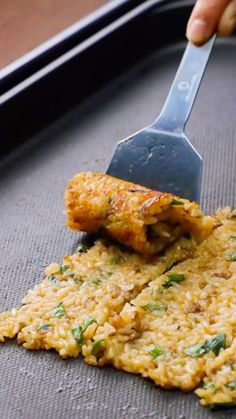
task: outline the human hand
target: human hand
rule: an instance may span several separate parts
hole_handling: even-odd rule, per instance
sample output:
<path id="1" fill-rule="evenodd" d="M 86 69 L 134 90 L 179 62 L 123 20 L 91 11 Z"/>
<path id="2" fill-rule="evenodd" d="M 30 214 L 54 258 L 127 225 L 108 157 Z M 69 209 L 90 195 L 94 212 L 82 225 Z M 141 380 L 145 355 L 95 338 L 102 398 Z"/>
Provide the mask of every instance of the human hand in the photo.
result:
<path id="1" fill-rule="evenodd" d="M 197 1 L 188 22 L 186 35 L 189 40 L 196 45 L 202 45 L 216 32 L 221 36 L 228 36 L 233 30 L 236 26 L 236 0 L 197 0 Z"/>

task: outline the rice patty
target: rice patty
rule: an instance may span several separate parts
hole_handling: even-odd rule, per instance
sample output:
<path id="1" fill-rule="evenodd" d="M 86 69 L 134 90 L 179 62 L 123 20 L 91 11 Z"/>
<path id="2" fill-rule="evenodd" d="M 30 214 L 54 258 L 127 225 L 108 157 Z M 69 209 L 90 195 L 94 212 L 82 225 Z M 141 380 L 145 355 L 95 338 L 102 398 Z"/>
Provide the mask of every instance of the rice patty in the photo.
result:
<path id="1" fill-rule="evenodd" d="M 77 174 L 68 183 L 65 195 L 65 201 L 67 217 L 67 226 L 77 231 L 94 232 L 100 232 L 104 231 L 112 238 L 142 254 L 150 255 L 158 253 L 186 233 L 191 233 L 199 243 L 212 232 L 214 221 L 211 216 L 205 216 L 200 209 L 198 204 L 169 193 L 156 191 L 101 173 L 83 172 Z"/>
<path id="2" fill-rule="evenodd" d="M 167 249 L 163 256 L 146 258 L 100 241 L 87 251 L 64 257 L 63 265 L 53 264 L 46 268 L 46 278 L 25 296 L 22 307 L 0 315 L 0 340 L 17 336 L 18 343 L 29 349 L 56 349 L 63 358 L 77 357 L 81 351 L 86 362 L 92 365 L 112 364 L 117 368 L 150 378 L 158 385 L 165 388 L 177 388 L 185 391 L 196 390 L 202 404 L 214 406 L 236 404 L 236 322 L 235 318 L 236 302 L 236 221 L 230 209 L 226 208 L 217 214 L 216 221 L 219 225 L 210 236 L 196 248 L 196 244 L 192 239 L 182 238 Z"/>
<path id="3" fill-rule="evenodd" d="M 88 250 L 84 252 L 78 252 L 70 256 L 65 256 L 62 266 L 54 263 L 45 269 L 46 278 L 32 290 L 28 292 L 20 307 L 9 312 L 0 314 L 0 342 L 7 338 L 13 338 L 16 334 L 18 343 L 29 349 L 55 349 L 63 358 L 70 357 L 77 357 L 85 345 L 89 345 L 94 348 L 93 336 L 101 324 L 106 330 L 106 337 L 115 332 L 115 328 L 109 323 L 110 319 L 120 313 L 126 302 L 136 297 L 146 284 L 165 271 L 171 263 L 184 259 L 190 254 L 196 246 L 194 239 L 182 238 L 168 248 L 163 256 L 155 256 L 147 258 L 99 240 Z"/>
<path id="4" fill-rule="evenodd" d="M 218 215 L 223 224 L 214 231 L 209 238 L 199 245 L 193 257 L 176 265 L 170 270 L 150 283 L 130 304 L 126 304 L 115 322 L 117 329 L 115 335 L 107 341 L 106 351 L 97 364 L 110 363 L 117 368 L 133 373 L 138 373 L 145 377 L 149 377 L 158 385 L 165 388 L 177 388 L 188 392 L 202 386 L 195 392 L 202 398 L 201 403 L 207 405 L 227 404 L 236 403 L 236 316 L 236 220 L 228 218 L 231 210 L 227 209 Z M 88 353 L 86 361 L 90 363 L 91 358 Z M 132 330 L 133 336 L 129 340 L 129 334 Z"/>

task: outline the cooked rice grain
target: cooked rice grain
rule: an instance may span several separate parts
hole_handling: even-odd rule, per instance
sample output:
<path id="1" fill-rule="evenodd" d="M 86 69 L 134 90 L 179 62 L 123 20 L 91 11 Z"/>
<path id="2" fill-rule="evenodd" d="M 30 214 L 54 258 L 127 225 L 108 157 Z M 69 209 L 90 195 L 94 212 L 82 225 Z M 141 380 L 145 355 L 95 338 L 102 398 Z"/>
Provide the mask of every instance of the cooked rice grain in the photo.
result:
<path id="1" fill-rule="evenodd" d="M 63 265 L 53 264 L 46 269 L 46 278 L 27 294 L 19 308 L 0 315 L 0 340 L 17 336 L 18 343 L 29 349 L 56 349 L 62 357 L 77 357 L 81 351 L 87 363 L 94 365 L 112 364 L 117 368 L 151 378 L 156 384 L 166 388 L 177 388 L 187 391 L 195 389 L 203 405 L 214 405 L 236 403 L 236 324 L 235 316 L 236 306 L 236 263 L 234 255 L 236 251 L 236 221 L 228 208 L 216 214 L 217 228 L 197 249 L 193 239 L 183 238 L 171 245 L 164 255 L 146 258 L 100 241 L 84 253 L 78 253 L 64 258 Z"/>
<path id="2" fill-rule="evenodd" d="M 213 381 L 215 385 L 206 389 L 200 388 L 196 392 L 202 399 L 202 404 L 209 404 L 236 402 L 236 361 L 234 353 L 236 344 L 236 322 L 235 318 L 236 304 L 236 263 L 232 260 L 232 256 L 236 250 L 236 220 L 226 218 L 228 213 L 224 211 L 221 215 L 223 223 L 197 249 L 193 257 L 173 267 L 170 271 L 151 282 L 130 304 L 126 304 L 116 321 L 118 327 L 115 335 L 108 341 L 104 359 L 118 368 L 134 373 L 138 373 L 150 378 L 158 385 L 167 388 L 178 388 L 188 392 L 205 382 Z M 226 339 L 225 348 L 223 344 L 215 349 L 213 339 L 217 338 L 219 344 L 224 335 Z M 137 334 L 131 339 L 127 339 L 129 328 Z M 229 381 L 235 381 L 235 390 L 232 385 L 226 385 Z M 170 278 L 180 280 L 170 282 Z M 212 341 L 212 346 L 215 351 L 210 350 Z"/>
<path id="3" fill-rule="evenodd" d="M 169 264 L 187 257 L 196 245 L 194 241 L 190 239 L 182 238 L 168 249 L 164 256 L 148 258 L 126 251 L 99 241 L 86 252 L 65 257 L 62 266 L 55 263 L 46 268 L 46 277 L 43 281 L 27 294 L 19 308 L 0 315 L 0 342 L 7 338 L 13 338 L 17 333 L 17 342 L 29 349 L 55 349 L 63 357 L 77 357 L 81 351 L 85 343 L 92 347 L 95 330 L 99 335 L 100 327 L 105 325 L 105 332 L 103 336 L 107 337 L 116 330 L 109 323 L 110 319 L 118 315 L 124 306 L 126 302 L 136 297 L 146 284 L 165 271 Z M 74 338 L 72 330 L 82 328 L 81 344 Z M 95 320 L 84 330 L 88 318 Z M 95 364 L 97 356 L 92 355 Z"/>

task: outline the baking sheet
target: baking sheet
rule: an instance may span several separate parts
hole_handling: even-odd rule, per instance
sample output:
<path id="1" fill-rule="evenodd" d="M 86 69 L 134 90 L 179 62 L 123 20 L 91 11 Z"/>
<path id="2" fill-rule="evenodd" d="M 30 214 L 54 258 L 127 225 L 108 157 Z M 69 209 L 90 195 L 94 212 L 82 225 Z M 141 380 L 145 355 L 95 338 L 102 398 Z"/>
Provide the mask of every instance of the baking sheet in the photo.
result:
<path id="1" fill-rule="evenodd" d="M 25 293 L 43 278 L 43 268 L 53 261 L 60 261 L 64 254 L 69 254 L 74 250 L 79 238 L 77 234 L 66 229 L 63 208 L 63 195 L 67 179 L 77 172 L 87 170 L 104 171 L 111 157 L 116 142 L 152 122 L 161 109 L 183 51 L 184 43 L 177 43 L 151 55 L 101 91 L 73 110 L 0 162 L 0 223 L 1 227 L 0 246 L 1 263 L 0 302 L 1 311 L 18 305 Z M 236 411 L 212 412 L 200 406 L 197 397 L 192 394 L 185 395 L 177 391 L 166 391 L 156 388 L 152 382 L 108 367 L 100 369 L 85 365 L 82 360 L 61 360 L 56 353 L 43 351 L 37 352 L 28 351 L 10 341 L 0 347 L 0 372 L 1 376 L 0 393 L 0 410 L 2 419 L 81 418 L 86 419 L 101 418 L 170 419 L 174 418 L 187 419 L 236 417 Z M 211 212 L 219 206 L 235 203 L 236 124 L 235 120 L 236 102 L 236 43 L 235 38 L 217 42 L 187 128 L 187 134 L 204 159 L 202 202 L 204 209 Z"/>

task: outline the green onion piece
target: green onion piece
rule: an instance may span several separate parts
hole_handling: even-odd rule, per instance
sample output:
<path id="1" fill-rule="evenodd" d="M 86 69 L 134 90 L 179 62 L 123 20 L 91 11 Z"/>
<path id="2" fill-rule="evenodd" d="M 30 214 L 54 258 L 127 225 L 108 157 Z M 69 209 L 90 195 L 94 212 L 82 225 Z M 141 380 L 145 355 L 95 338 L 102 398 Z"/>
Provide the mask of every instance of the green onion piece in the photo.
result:
<path id="1" fill-rule="evenodd" d="M 95 278 L 91 280 L 91 283 L 96 285 L 100 285 L 98 284 L 101 283 L 101 279 L 97 278 Z"/>
<path id="2" fill-rule="evenodd" d="M 173 199 L 171 203 L 171 205 L 184 205 L 184 202 L 180 200 L 174 199 Z"/>
<path id="3" fill-rule="evenodd" d="M 234 261 L 236 261 L 236 251 L 234 251 L 231 256 L 231 260 Z"/>
<path id="4" fill-rule="evenodd" d="M 95 319 L 91 317 L 87 317 L 85 321 L 84 322 L 84 326 L 83 331 L 87 331 L 85 330 L 91 325 L 97 321 Z"/>
<path id="5" fill-rule="evenodd" d="M 155 311 L 159 311 L 163 312 L 167 310 L 167 307 L 163 306 L 158 306 L 154 304 L 147 304 L 144 306 L 142 306 L 143 309 L 147 311 L 153 312 Z"/>
<path id="6" fill-rule="evenodd" d="M 63 302 L 58 303 L 54 308 L 53 311 L 53 317 L 61 318 L 61 317 L 65 315 L 65 310 L 63 304 Z"/>
<path id="7" fill-rule="evenodd" d="M 208 389 L 214 389 L 215 388 L 215 384 L 212 380 L 212 382 L 207 382 L 202 385 L 202 388 L 207 390 Z"/>
<path id="8" fill-rule="evenodd" d="M 208 352 L 211 351 L 216 355 L 218 355 L 220 351 L 221 348 L 225 349 L 226 345 L 226 334 L 223 333 L 218 335 L 210 340 L 206 341 L 202 344 L 198 344 L 191 347 L 185 349 L 184 352 L 188 355 L 192 357 L 199 357 Z"/>
<path id="9" fill-rule="evenodd" d="M 64 274 L 69 267 L 68 265 L 62 265 L 60 268 L 60 273 L 63 274 Z"/>
<path id="10" fill-rule="evenodd" d="M 171 273 L 166 275 L 168 279 L 163 285 L 164 288 L 169 288 L 173 286 L 173 283 L 175 283 L 183 281 L 185 279 L 185 275 L 181 273 Z"/>
<path id="11" fill-rule="evenodd" d="M 151 357 L 156 358 L 164 354 L 164 350 L 158 345 L 155 346 L 149 350 L 149 353 L 153 356 Z"/>
<path id="12" fill-rule="evenodd" d="M 86 319 L 85 319 L 83 327 L 81 326 L 76 327 L 71 330 L 73 336 L 78 344 L 82 345 L 84 342 L 84 334 L 83 334 L 89 326 L 95 322 L 97 321 L 93 318 L 89 317 Z"/>
<path id="13" fill-rule="evenodd" d="M 226 384 L 227 387 L 233 391 L 234 390 L 236 390 L 236 381 L 232 380 L 230 382 L 229 380 Z"/>
<path id="14" fill-rule="evenodd" d="M 52 326 L 49 324 L 44 324 L 38 329 L 39 333 L 41 331 L 46 331 Z"/>
<path id="15" fill-rule="evenodd" d="M 185 354 L 186 354 L 192 357 L 196 358 L 201 356 L 207 352 L 206 347 L 204 342 L 203 344 L 199 344 L 189 347 L 184 350 Z"/>
<path id="16" fill-rule="evenodd" d="M 231 234 L 230 239 L 234 241 L 235 239 L 236 241 L 236 235 L 232 235 Z"/>
<path id="17" fill-rule="evenodd" d="M 113 266 L 114 265 L 118 265 L 124 262 L 124 257 L 121 255 L 117 255 L 116 257 L 112 258 L 111 262 Z"/>
<path id="18" fill-rule="evenodd" d="M 80 242 L 76 248 L 76 252 L 79 253 L 85 252 L 87 250 L 87 246 L 85 244 L 81 243 Z"/>
<path id="19" fill-rule="evenodd" d="M 72 329 L 71 331 L 74 338 L 78 344 L 82 345 L 84 343 L 84 339 L 83 330 L 82 326 L 78 326 L 78 327 Z"/>
<path id="20" fill-rule="evenodd" d="M 56 276 L 52 274 L 50 274 L 49 276 L 48 274 L 48 279 L 51 283 L 55 284 L 59 283 L 59 282 Z"/>
<path id="21" fill-rule="evenodd" d="M 215 355 L 218 355 L 220 351 L 221 348 L 225 349 L 226 345 L 226 334 L 224 333 L 218 335 L 212 339 L 206 342 L 207 349 L 207 353 L 208 351 L 212 351 Z"/>
<path id="22" fill-rule="evenodd" d="M 103 346 L 105 341 L 104 339 L 99 339 L 101 340 L 97 340 L 93 342 L 92 347 L 92 352 L 91 350 L 92 355 L 97 356 L 95 357 L 99 357 L 101 353 L 102 349 Z"/>

